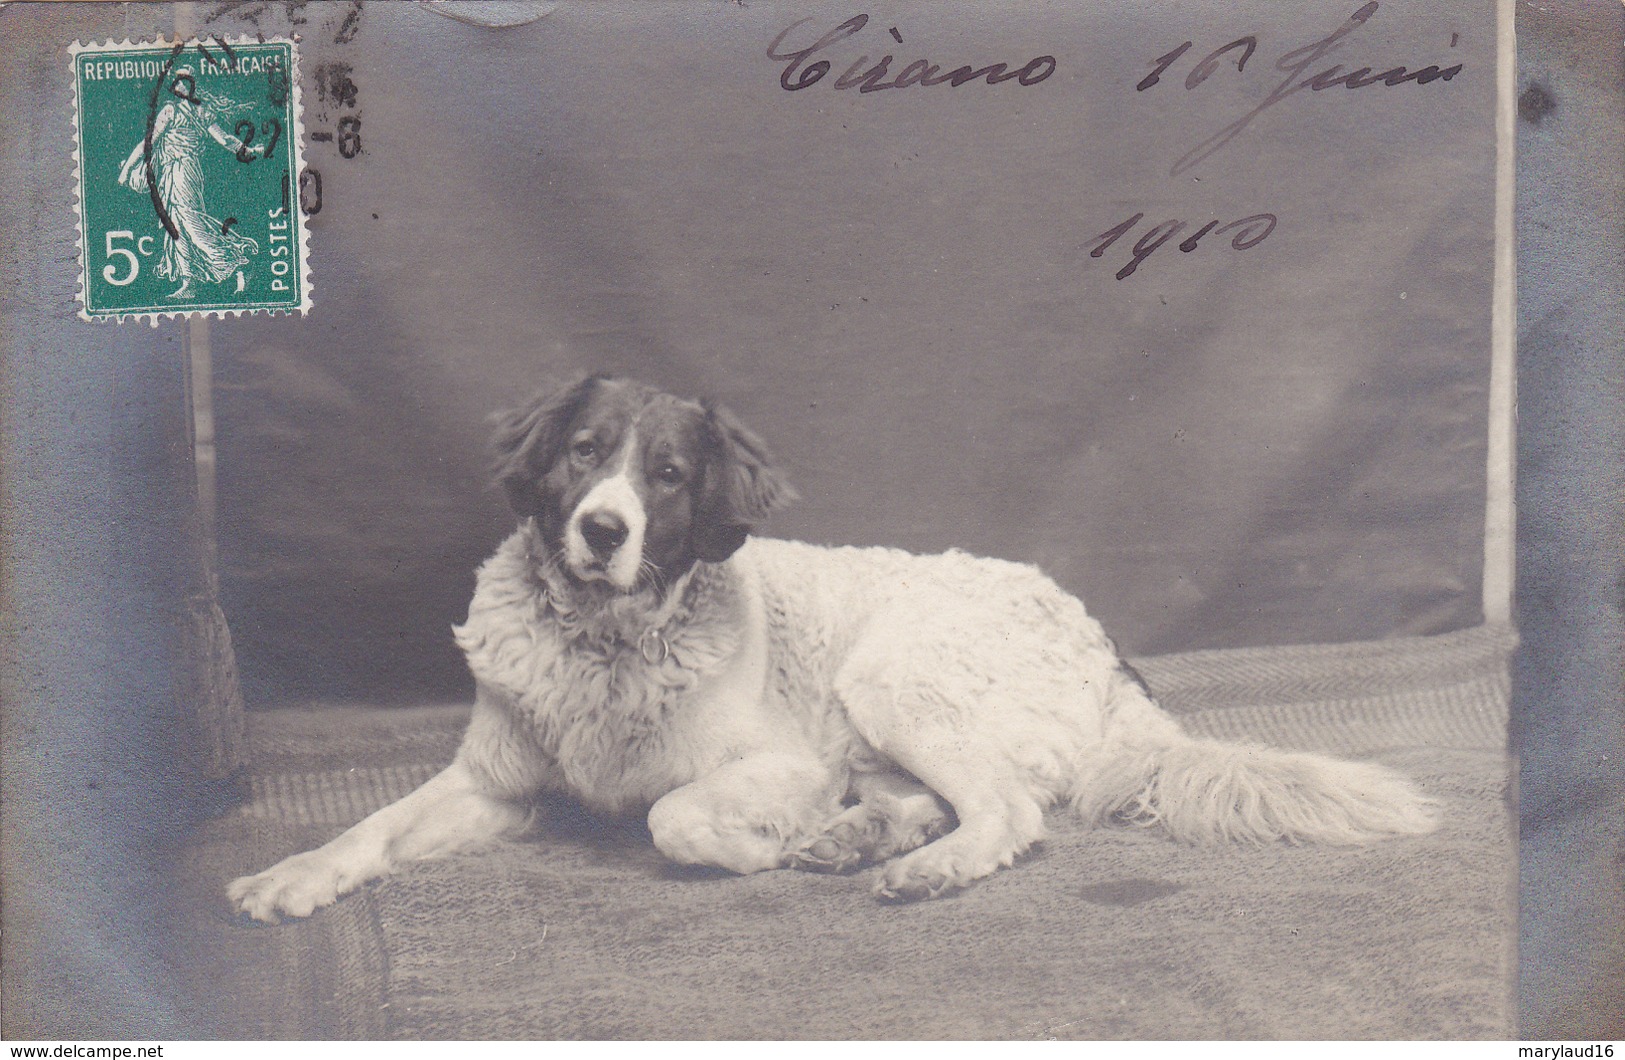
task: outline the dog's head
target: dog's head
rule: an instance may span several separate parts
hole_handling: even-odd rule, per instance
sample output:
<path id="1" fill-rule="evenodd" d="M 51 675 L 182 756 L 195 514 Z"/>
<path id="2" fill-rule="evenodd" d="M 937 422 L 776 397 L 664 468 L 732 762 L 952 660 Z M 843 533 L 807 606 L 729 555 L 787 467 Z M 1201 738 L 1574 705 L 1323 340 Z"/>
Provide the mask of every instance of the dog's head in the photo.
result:
<path id="1" fill-rule="evenodd" d="M 559 391 L 539 394 L 524 406 L 497 416 L 495 477 L 517 515 L 533 518 L 550 553 L 559 557 L 566 572 L 580 583 L 601 583 L 620 592 L 631 592 L 653 578 L 668 580 L 699 561 L 720 562 L 738 550 L 755 524 L 796 496 L 759 439 L 725 410 L 715 405 L 684 400 L 632 381 L 593 377 Z"/>

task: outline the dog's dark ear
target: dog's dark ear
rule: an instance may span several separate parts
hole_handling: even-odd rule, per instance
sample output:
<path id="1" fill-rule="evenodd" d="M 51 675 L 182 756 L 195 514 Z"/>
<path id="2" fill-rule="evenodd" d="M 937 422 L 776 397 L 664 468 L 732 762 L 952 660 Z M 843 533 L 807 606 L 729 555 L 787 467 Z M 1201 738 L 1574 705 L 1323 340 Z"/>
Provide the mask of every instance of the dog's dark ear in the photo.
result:
<path id="1" fill-rule="evenodd" d="M 797 499 L 796 492 L 774 462 L 764 443 L 725 408 L 707 403 L 705 424 L 708 455 L 704 493 L 697 514 L 694 539 L 696 555 L 703 560 L 717 563 L 731 556 L 743 543 L 753 527 L 772 513 Z"/>
<path id="2" fill-rule="evenodd" d="M 541 515 L 546 507 L 540 481 L 560 456 L 567 442 L 570 425 L 592 395 L 599 381 L 599 377 L 591 377 L 559 389 L 540 392 L 522 407 L 495 414 L 492 418 L 495 425 L 493 474 L 494 482 L 502 488 L 512 509 L 522 517 Z"/>

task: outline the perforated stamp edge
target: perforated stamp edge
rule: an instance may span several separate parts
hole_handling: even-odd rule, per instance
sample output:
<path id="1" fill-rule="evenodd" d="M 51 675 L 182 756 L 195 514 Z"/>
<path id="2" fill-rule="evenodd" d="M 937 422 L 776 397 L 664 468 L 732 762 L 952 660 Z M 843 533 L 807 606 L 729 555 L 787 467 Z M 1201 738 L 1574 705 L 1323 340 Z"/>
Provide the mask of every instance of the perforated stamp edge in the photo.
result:
<path id="1" fill-rule="evenodd" d="M 86 42 L 75 40 L 67 49 L 72 96 L 72 167 L 75 203 L 75 225 L 78 255 L 77 316 L 84 321 L 103 322 L 145 321 L 156 329 L 161 319 L 171 317 L 180 320 L 259 315 L 308 315 L 313 308 L 313 277 L 309 262 L 309 228 L 298 202 L 297 179 L 305 171 L 304 154 L 305 137 L 298 42 L 287 36 L 217 36 L 171 39 L 161 35 L 150 40 Z M 81 111 L 78 58 L 82 54 L 110 54 L 157 49 L 177 49 L 206 41 L 230 47 L 267 44 L 287 44 L 290 56 L 289 83 L 292 125 L 287 135 L 295 187 L 290 198 L 289 217 L 296 230 L 296 266 L 300 280 L 300 302 L 276 306 L 223 307 L 219 306 L 90 313 L 87 302 L 88 272 L 90 265 L 86 234 Z"/>

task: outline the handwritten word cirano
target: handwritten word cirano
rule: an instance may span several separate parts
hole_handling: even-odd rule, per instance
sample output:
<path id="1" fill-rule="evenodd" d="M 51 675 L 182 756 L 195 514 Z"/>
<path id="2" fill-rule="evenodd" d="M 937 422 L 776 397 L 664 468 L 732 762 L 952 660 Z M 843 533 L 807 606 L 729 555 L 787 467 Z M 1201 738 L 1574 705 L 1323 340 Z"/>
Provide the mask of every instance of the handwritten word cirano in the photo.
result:
<path id="1" fill-rule="evenodd" d="M 857 89 L 861 93 L 916 86 L 931 87 L 945 84 L 955 88 L 978 81 L 993 85 L 1012 80 L 1023 86 L 1033 86 L 1051 77 L 1058 64 L 1053 55 L 1038 55 L 1015 67 L 1003 61 L 977 66 L 966 64 L 945 72 L 941 65 L 922 58 L 911 61 L 892 74 L 893 54 L 885 54 L 871 65 L 871 57 L 866 53 L 855 60 L 832 82 L 835 90 Z M 814 56 L 863 31 L 870 21 L 868 14 L 859 14 L 840 24 L 804 48 L 787 49 L 784 42 L 813 19 L 799 19 L 777 35 L 767 48 L 767 56 L 774 61 L 786 64 L 778 80 L 785 91 L 798 91 L 822 82 L 833 67 L 832 59 Z M 896 43 L 902 44 L 902 36 L 895 26 L 887 31 Z"/>

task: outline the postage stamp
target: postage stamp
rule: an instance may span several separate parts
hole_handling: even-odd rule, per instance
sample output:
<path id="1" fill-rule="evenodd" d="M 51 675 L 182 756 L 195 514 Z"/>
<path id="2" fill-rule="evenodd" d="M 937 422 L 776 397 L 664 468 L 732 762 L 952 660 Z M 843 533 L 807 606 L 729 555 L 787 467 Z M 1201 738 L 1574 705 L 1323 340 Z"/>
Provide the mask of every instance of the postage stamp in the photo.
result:
<path id="1" fill-rule="evenodd" d="M 298 206 L 298 180 L 303 164 L 297 49 L 292 39 L 213 38 L 206 40 L 74 44 L 69 48 L 74 71 L 80 271 L 79 315 L 85 319 L 157 320 L 161 317 L 285 311 L 307 313 L 312 303 L 306 228 Z"/>

